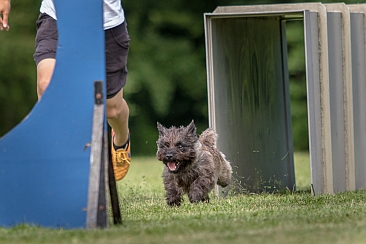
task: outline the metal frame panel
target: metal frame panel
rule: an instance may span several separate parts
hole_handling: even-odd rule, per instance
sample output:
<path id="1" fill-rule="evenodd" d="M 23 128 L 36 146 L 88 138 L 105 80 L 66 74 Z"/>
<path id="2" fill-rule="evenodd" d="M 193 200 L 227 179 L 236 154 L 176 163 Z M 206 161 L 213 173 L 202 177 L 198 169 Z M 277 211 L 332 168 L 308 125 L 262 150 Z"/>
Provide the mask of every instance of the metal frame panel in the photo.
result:
<path id="1" fill-rule="evenodd" d="M 329 54 L 329 72 L 332 84 L 330 87 L 331 91 L 332 135 L 333 171 L 335 181 L 334 183 L 334 192 L 341 192 L 347 190 L 355 190 L 354 152 L 353 109 L 352 67 L 351 52 L 350 13 L 348 8 L 344 3 L 338 4 L 326 4 L 328 21 L 328 33 L 329 37 L 328 42 Z"/>
<path id="2" fill-rule="evenodd" d="M 206 28 L 207 66 L 209 102 L 210 124 L 218 133 L 220 138 L 218 146 L 232 162 L 237 173 L 235 176 L 242 186 L 252 191 L 277 190 L 295 189 L 293 158 L 293 150 L 288 86 L 287 59 L 282 53 L 287 50 L 281 14 L 273 17 L 252 16 L 244 18 L 227 18 L 223 15 L 211 17 L 206 14 L 205 23 Z M 296 18 L 300 14 L 296 12 Z"/>
<path id="3" fill-rule="evenodd" d="M 364 108 L 366 103 L 359 94 L 355 99 L 353 95 L 356 89 L 364 91 L 364 87 L 365 45 L 365 30 L 356 36 L 365 26 L 365 4 L 350 5 L 338 4 L 304 3 L 306 4 L 293 4 L 234 6 L 218 7 L 212 14 L 205 14 L 206 47 L 207 57 L 207 71 L 209 102 L 210 125 L 217 129 L 221 122 L 217 121 L 217 112 L 220 108 L 215 105 L 219 98 L 215 94 L 215 80 L 220 73 L 215 72 L 213 59 L 217 58 L 212 51 L 217 44 L 210 38 L 214 32 L 211 21 L 213 18 L 268 17 L 280 16 L 284 19 L 291 18 L 303 19 L 304 23 L 307 81 L 308 103 L 309 137 L 312 183 L 313 194 L 332 193 L 363 188 L 366 186 L 364 179 L 366 174 L 364 162 L 357 163 L 365 156 L 361 145 L 365 144 L 365 136 L 359 132 L 365 131 L 366 118 Z M 351 21 L 350 11 L 363 14 L 363 24 L 356 30 Z M 358 69 L 352 66 L 356 59 L 360 64 Z M 353 79 L 354 74 L 358 74 L 357 78 Z M 354 33 L 351 40 L 351 29 Z M 358 47 L 352 48 L 356 42 Z M 354 108 L 357 115 L 355 117 Z"/>
<path id="4" fill-rule="evenodd" d="M 366 38 L 366 20 L 365 16 L 366 10 L 366 4 L 357 4 L 353 5 L 348 5 L 351 13 L 351 37 L 352 59 L 353 102 L 354 126 L 354 141 L 355 163 L 355 178 L 356 190 L 365 188 L 366 184 L 366 162 L 365 164 L 366 154 L 365 146 L 366 144 L 366 96 L 364 95 L 366 92 L 366 50 L 365 46 Z"/>
<path id="5" fill-rule="evenodd" d="M 322 131 L 322 120 L 321 83 L 320 79 L 322 78 L 320 74 L 321 66 L 320 51 L 319 43 L 321 33 L 319 33 L 318 12 L 305 11 L 304 16 L 304 31 L 305 47 L 306 69 L 308 118 L 309 134 L 309 142 L 310 160 L 311 176 L 312 190 L 315 195 L 326 191 L 325 186 L 332 184 L 332 180 L 326 183 L 325 179 L 333 176 L 331 174 L 326 175 L 325 164 L 318 162 L 324 162 L 323 138 L 324 134 Z"/>

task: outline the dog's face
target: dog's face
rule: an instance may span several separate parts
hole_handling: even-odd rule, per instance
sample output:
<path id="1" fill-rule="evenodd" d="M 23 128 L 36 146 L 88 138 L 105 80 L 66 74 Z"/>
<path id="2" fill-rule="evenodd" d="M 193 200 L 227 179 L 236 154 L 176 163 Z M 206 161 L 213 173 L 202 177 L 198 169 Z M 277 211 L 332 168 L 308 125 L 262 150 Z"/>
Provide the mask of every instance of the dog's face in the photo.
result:
<path id="1" fill-rule="evenodd" d="M 189 165 L 196 159 L 196 148 L 198 140 L 196 133 L 196 128 L 193 121 L 186 127 L 182 126 L 177 128 L 177 127 L 166 128 L 158 122 L 157 125 L 159 133 L 159 137 L 157 141 L 158 150 L 157 153 L 157 159 L 163 162 L 171 173 L 178 173 L 180 170 Z"/>

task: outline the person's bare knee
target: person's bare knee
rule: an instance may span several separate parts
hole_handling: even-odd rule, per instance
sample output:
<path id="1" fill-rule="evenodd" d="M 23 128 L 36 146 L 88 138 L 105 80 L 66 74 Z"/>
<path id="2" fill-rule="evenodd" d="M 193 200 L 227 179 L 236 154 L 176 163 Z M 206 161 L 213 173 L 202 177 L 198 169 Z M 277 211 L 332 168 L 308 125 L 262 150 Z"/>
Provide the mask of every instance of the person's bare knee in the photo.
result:
<path id="1" fill-rule="evenodd" d="M 52 58 L 46 58 L 48 59 L 44 59 L 38 63 L 37 68 L 37 90 L 38 98 L 39 100 L 48 86 L 51 80 L 55 66 L 56 62 L 56 60 Z"/>
<path id="2" fill-rule="evenodd" d="M 107 99 L 107 118 L 110 119 L 120 118 L 122 114 L 123 119 L 125 116 L 127 120 L 128 116 L 128 112 L 129 114 L 128 107 L 125 100 L 123 99 L 122 90 L 119 92 L 113 97 L 109 99 Z M 124 117 L 123 114 L 126 114 Z"/>
<path id="3" fill-rule="evenodd" d="M 116 100 L 112 99 L 107 99 L 107 106 L 106 112 L 108 120 L 109 119 L 113 119 L 119 117 L 118 115 L 121 113 L 121 106 Z M 122 101 L 122 98 L 121 99 Z"/>

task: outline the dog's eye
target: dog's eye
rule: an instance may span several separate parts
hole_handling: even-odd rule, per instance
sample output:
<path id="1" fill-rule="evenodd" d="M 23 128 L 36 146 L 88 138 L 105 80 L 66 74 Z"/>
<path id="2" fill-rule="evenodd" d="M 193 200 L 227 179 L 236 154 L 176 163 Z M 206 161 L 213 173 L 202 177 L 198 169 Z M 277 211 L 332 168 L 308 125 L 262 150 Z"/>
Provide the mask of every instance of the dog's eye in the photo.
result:
<path id="1" fill-rule="evenodd" d="M 178 147 L 180 151 L 184 152 L 184 147 L 181 145 L 178 146 Z"/>
<path id="2" fill-rule="evenodd" d="M 161 148 L 169 148 L 169 143 L 165 142 L 166 143 L 160 143 L 159 146 Z"/>

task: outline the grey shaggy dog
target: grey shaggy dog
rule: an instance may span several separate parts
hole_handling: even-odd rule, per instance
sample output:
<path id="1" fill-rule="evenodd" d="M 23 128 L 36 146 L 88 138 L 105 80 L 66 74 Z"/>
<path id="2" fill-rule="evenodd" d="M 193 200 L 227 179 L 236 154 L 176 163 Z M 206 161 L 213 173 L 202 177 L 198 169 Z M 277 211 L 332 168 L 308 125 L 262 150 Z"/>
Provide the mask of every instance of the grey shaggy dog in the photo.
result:
<path id="1" fill-rule="evenodd" d="M 159 133 L 159 137 L 157 141 L 158 150 L 156 155 L 158 160 L 162 161 L 165 165 L 164 170 L 162 175 L 166 192 L 166 200 L 168 205 L 173 206 L 180 206 L 184 194 L 188 194 L 189 199 L 191 203 L 200 202 L 209 202 L 209 194 L 214 188 L 216 184 L 225 187 L 229 185 L 231 181 L 231 177 L 232 169 L 230 163 L 226 160 L 224 155 L 216 148 L 217 133 L 212 129 L 208 128 L 198 137 L 196 133 L 196 128 L 193 120 L 188 126 L 174 127 L 167 128 L 157 122 L 157 126 Z"/>

